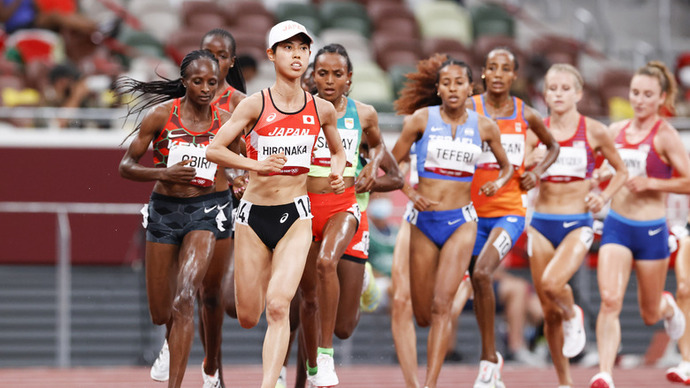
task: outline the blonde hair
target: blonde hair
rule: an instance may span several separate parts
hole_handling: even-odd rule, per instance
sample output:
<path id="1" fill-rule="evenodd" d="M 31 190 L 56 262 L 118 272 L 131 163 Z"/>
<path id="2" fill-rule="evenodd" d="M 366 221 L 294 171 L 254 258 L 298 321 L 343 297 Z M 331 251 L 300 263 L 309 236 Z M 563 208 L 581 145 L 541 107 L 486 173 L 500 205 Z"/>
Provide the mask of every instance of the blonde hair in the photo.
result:
<path id="1" fill-rule="evenodd" d="M 580 91 L 582 91 L 584 86 L 584 81 L 582 76 L 578 70 L 573 66 L 569 64 L 565 63 L 556 63 L 551 66 L 547 71 L 544 77 L 545 80 L 547 76 L 551 73 L 556 72 L 565 72 L 569 73 L 573 75 L 576 81 L 576 88 Z M 547 86 L 546 81 L 544 84 L 545 91 Z"/>
<path id="2" fill-rule="evenodd" d="M 663 106 L 672 111 L 674 111 L 675 100 L 678 90 L 676 82 L 674 77 L 670 71 L 662 61 L 651 61 L 636 71 L 635 75 L 644 75 L 656 78 L 658 80 L 661 87 L 661 91 L 666 93 L 666 97 Z"/>

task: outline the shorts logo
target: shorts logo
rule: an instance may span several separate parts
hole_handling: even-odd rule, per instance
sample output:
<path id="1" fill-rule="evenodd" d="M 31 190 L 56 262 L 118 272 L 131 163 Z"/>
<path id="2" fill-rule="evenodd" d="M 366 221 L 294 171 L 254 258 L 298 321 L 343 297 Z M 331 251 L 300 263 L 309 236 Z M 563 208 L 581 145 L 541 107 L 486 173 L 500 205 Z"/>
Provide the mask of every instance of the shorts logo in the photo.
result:
<path id="1" fill-rule="evenodd" d="M 282 224 L 283 223 L 288 219 L 289 215 L 288 213 L 284 213 L 281 218 L 279 222 Z"/>
<path id="2" fill-rule="evenodd" d="M 275 112 L 273 113 L 272 113 L 267 117 L 266 118 L 266 122 L 270 123 L 271 122 L 275 120 L 277 116 Z"/>
<path id="3" fill-rule="evenodd" d="M 515 223 L 519 220 L 515 217 L 508 217 L 507 216 L 506 221 L 513 223 Z"/>
<path id="4" fill-rule="evenodd" d="M 650 236 L 654 236 L 661 232 L 663 228 L 662 227 L 652 230 L 648 230 L 648 235 Z"/>
<path id="5" fill-rule="evenodd" d="M 314 116 L 312 115 L 304 115 L 303 118 L 303 123 L 306 124 L 315 124 Z"/>
<path id="6" fill-rule="evenodd" d="M 573 221 L 569 222 L 563 222 L 563 228 L 566 229 L 567 229 L 577 224 L 579 222 L 577 221 Z"/>
<path id="7" fill-rule="evenodd" d="M 449 226 L 452 225 L 456 224 L 461 221 L 464 221 L 464 219 L 456 219 L 458 220 L 448 221 L 447 223 Z"/>
<path id="8" fill-rule="evenodd" d="M 209 208 L 204 208 L 204 212 L 207 213 L 208 213 L 214 210 L 215 208 L 216 210 L 217 205 L 215 205 Z"/>

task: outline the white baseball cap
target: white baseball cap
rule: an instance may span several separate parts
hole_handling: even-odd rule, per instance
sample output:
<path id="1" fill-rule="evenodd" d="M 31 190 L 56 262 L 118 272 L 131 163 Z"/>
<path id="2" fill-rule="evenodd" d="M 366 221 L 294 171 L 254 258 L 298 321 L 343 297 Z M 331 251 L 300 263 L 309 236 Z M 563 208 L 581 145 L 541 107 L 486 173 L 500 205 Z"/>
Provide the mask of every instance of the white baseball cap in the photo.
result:
<path id="1" fill-rule="evenodd" d="M 275 44 L 286 40 L 292 37 L 301 33 L 307 36 L 310 40 L 310 44 L 314 42 L 314 40 L 303 25 L 292 20 L 287 20 L 277 24 L 271 28 L 268 37 L 268 48 L 272 48 Z"/>

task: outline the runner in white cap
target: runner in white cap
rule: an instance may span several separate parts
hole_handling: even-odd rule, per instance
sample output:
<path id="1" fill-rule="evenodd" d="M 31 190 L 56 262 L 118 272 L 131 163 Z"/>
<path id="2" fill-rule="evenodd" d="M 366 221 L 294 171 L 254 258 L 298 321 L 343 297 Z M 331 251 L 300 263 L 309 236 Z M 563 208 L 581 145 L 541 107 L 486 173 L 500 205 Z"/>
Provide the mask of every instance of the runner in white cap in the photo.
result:
<path id="1" fill-rule="evenodd" d="M 287 351 L 290 331 L 289 322 L 289 307 L 302 276 L 311 239 L 311 208 L 306 185 L 313 147 L 322 128 L 331 153 L 331 172 L 328 178 L 334 193 L 343 193 L 345 186 L 342 176 L 346 159 L 336 125 L 336 113 L 332 103 L 306 93 L 301 87 L 301 77 L 307 68 L 313 39 L 302 25 L 293 21 L 284 21 L 274 26 L 269 33 L 267 56 L 275 64 L 276 82 L 269 88 L 247 97 L 236 108 L 230 120 L 220 130 L 207 151 L 207 158 L 222 166 L 249 170 L 249 182 L 239 206 L 235 221 L 236 244 L 235 249 L 235 281 L 237 317 L 242 327 L 249 328 L 257 324 L 265 307 L 268 326 L 263 347 L 263 373 L 262 388 L 274 388 Z M 243 157 L 227 148 L 231 141 L 240 134 L 244 135 L 248 157 Z"/>

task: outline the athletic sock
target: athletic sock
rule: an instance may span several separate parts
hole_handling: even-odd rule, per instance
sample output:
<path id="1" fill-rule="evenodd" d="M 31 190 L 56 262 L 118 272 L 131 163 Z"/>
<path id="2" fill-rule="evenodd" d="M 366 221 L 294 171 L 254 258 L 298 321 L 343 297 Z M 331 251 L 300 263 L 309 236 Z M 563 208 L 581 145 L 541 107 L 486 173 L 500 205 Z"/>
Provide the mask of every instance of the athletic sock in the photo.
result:
<path id="1" fill-rule="evenodd" d="M 326 348 L 318 347 L 318 354 L 327 354 L 331 356 L 332 358 L 334 355 L 334 349 L 332 348 Z"/>
<path id="2" fill-rule="evenodd" d="M 308 361 L 308 360 L 305 362 L 306 366 L 307 372 L 309 376 L 313 376 L 317 374 L 318 372 L 318 366 L 310 367 Z"/>

